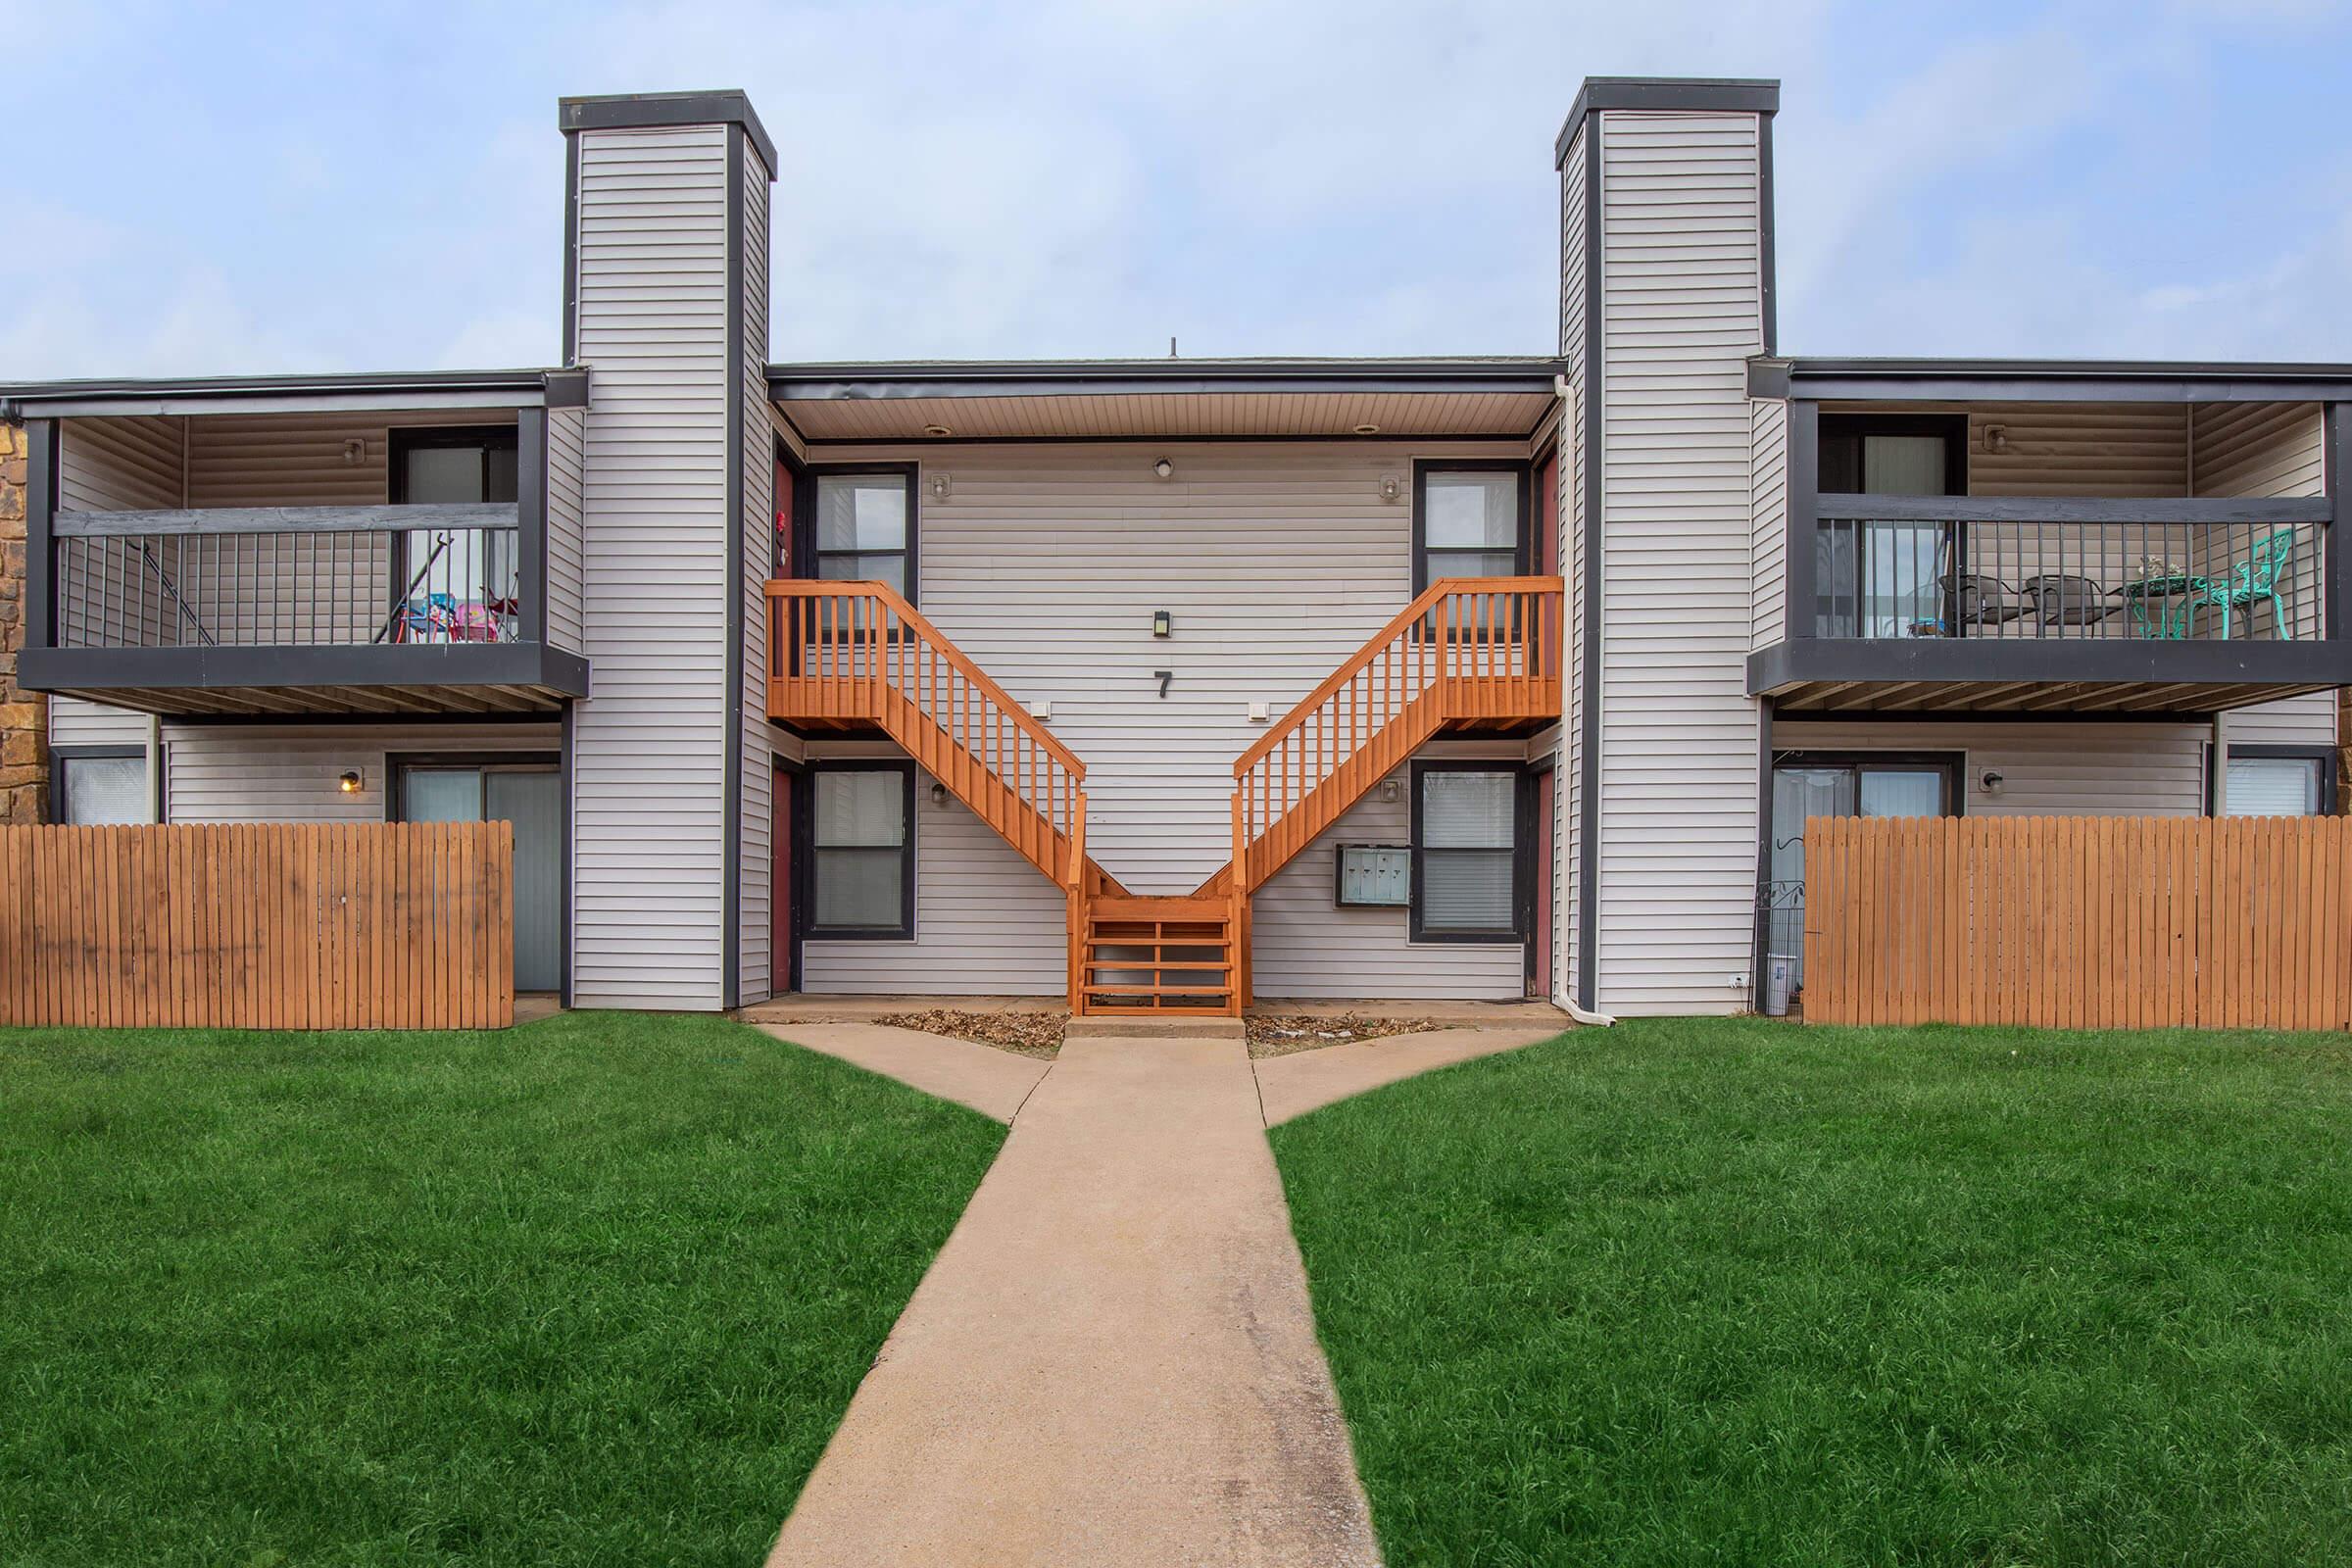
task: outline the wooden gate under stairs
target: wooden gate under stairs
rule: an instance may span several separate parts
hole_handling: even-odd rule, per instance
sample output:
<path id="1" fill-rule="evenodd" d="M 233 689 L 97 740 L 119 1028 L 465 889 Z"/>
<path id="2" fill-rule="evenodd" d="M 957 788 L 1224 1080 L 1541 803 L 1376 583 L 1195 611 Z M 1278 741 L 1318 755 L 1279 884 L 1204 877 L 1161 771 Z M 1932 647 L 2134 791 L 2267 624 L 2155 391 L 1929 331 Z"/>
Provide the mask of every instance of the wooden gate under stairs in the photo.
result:
<path id="1" fill-rule="evenodd" d="M 1250 895 L 1427 742 L 1443 733 L 1516 732 L 1560 718 L 1561 579 L 1548 577 L 1443 580 L 1417 597 L 1235 762 L 1231 858 L 1188 897 L 1137 897 L 1086 853 L 1086 765 L 892 588 L 876 583 L 775 579 L 767 583 L 769 717 L 803 730 L 880 731 L 1065 892 L 1070 1006 L 1077 1015 L 1238 1015 L 1250 1001 Z"/>

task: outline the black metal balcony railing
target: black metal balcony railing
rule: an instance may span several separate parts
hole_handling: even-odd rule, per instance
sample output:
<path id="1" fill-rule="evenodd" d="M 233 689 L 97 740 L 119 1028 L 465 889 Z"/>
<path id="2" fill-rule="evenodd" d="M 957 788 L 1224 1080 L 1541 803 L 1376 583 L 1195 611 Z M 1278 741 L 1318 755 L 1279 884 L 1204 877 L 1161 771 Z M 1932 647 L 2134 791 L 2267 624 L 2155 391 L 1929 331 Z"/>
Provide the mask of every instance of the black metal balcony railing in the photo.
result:
<path id="1" fill-rule="evenodd" d="M 2193 641 L 2313 641 L 2327 636 L 2323 572 L 2329 504 L 2326 499 L 2094 502 L 1836 495 L 1818 497 L 1813 577 L 1815 638 L 1877 639 L 1930 638 Z"/>
<path id="2" fill-rule="evenodd" d="M 155 514 L 60 514 L 56 525 L 56 645 L 63 649 L 325 647 L 514 642 L 520 635 L 522 599 L 516 507 L 454 506 Z"/>

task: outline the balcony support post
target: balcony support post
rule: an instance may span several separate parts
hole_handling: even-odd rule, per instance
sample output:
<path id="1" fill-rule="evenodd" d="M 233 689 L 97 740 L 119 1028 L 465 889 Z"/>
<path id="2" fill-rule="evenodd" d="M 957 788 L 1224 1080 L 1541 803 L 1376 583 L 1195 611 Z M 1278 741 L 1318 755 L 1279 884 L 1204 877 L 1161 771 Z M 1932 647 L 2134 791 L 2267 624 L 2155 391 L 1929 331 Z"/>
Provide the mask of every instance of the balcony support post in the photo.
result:
<path id="1" fill-rule="evenodd" d="M 53 521 L 57 506 L 61 428 L 55 419 L 35 418 L 24 422 L 26 460 L 24 570 L 22 592 L 23 649 L 36 652 L 55 648 L 55 613 L 56 555 Z"/>

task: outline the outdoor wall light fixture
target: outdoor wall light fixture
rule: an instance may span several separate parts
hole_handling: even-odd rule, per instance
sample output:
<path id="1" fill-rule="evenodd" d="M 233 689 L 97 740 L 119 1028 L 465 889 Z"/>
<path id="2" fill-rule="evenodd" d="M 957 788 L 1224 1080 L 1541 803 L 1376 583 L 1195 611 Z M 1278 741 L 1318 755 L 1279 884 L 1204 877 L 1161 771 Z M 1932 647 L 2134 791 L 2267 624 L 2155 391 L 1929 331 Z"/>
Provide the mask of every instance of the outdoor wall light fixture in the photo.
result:
<path id="1" fill-rule="evenodd" d="M 1395 776 L 1383 780 L 1381 787 L 1381 797 L 1384 802 L 1393 804 L 1400 799 L 1402 794 L 1402 781 Z"/>
<path id="2" fill-rule="evenodd" d="M 945 785 L 936 781 L 931 785 L 929 793 L 932 804 L 936 808 L 945 808 L 948 798 L 948 792 Z"/>
<path id="3" fill-rule="evenodd" d="M 1152 466 L 1152 471 L 1159 480 L 1166 480 L 1171 478 L 1175 470 L 1172 462 L 1168 459 L 1163 457 L 1155 461 Z"/>
<path id="4" fill-rule="evenodd" d="M 1379 493 L 1384 502 L 1395 503 L 1400 499 L 1402 492 L 1401 480 L 1396 475 L 1384 475 L 1380 481 Z"/>
<path id="5" fill-rule="evenodd" d="M 1169 611 L 1163 609 L 1154 611 L 1152 625 L 1152 634 L 1154 638 L 1163 639 L 1172 636 L 1172 618 Z"/>
<path id="6" fill-rule="evenodd" d="M 952 494 L 952 476 L 944 471 L 930 474 L 927 481 L 927 489 L 933 500 L 946 501 Z"/>
<path id="7" fill-rule="evenodd" d="M 1982 773 L 1980 781 L 1983 788 L 1986 793 L 1998 793 L 2004 781 L 2003 775 L 1997 770 L 1987 769 Z"/>
<path id="8" fill-rule="evenodd" d="M 363 786 L 363 775 L 359 769 L 347 769 L 340 774 L 338 780 L 338 788 L 341 793 L 348 795 L 358 794 Z"/>

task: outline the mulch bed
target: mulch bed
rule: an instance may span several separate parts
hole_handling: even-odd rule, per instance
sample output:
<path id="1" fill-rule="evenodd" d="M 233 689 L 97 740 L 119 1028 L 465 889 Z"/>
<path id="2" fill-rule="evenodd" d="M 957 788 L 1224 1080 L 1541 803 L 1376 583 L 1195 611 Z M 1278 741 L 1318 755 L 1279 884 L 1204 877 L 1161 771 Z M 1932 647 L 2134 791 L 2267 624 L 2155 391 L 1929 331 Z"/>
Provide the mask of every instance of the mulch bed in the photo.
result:
<path id="1" fill-rule="evenodd" d="M 1040 1059 L 1053 1059 L 1058 1053 L 1067 1020 L 1065 1013 L 1045 1011 L 983 1011 L 944 1008 L 882 1015 L 872 1020 L 881 1025 L 927 1032 L 982 1044 Z"/>
<path id="2" fill-rule="evenodd" d="M 1362 1042 L 1385 1037 L 1458 1026 L 1425 1019 L 1385 1018 L 1347 1013 L 1332 1015 L 1317 1014 L 1253 1016 L 1246 1020 L 1250 1054 L 1252 1058 L 1267 1058 L 1331 1046 Z"/>

